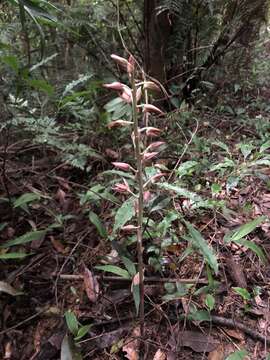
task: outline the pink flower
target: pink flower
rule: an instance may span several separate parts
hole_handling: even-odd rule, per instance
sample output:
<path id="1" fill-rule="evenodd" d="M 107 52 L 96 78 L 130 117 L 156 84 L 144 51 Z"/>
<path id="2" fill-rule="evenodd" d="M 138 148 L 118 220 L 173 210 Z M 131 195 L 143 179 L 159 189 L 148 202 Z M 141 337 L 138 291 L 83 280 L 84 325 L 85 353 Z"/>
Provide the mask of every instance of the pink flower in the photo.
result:
<path id="1" fill-rule="evenodd" d="M 146 130 L 146 135 L 148 136 L 155 137 L 159 136 L 162 131 L 160 129 L 152 127 L 147 127 Z"/>
<path id="2" fill-rule="evenodd" d="M 165 173 L 157 173 L 157 174 L 150 178 L 150 180 L 152 183 L 158 180 L 162 177 L 168 175 Z"/>
<path id="3" fill-rule="evenodd" d="M 124 171 L 130 171 L 128 170 L 132 169 L 130 165 L 126 163 L 120 162 L 112 162 L 113 165 L 117 168 Z"/>
<path id="4" fill-rule="evenodd" d="M 150 104 L 145 104 L 143 108 L 143 112 L 155 113 L 161 115 L 165 115 L 165 113 L 161 110 L 155 106 Z"/>
<path id="5" fill-rule="evenodd" d="M 124 84 L 123 84 L 119 82 L 112 82 L 114 83 L 107 84 L 103 84 L 103 87 L 114 90 L 122 91 L 124 87 Z"/>
<path id="6" fill-rule="evenodd" d="M 136 92 L 136 101 L 139 102 L 141 98 L 142 94 L 142 89 L 143 88 L 139 87 Z"/>
<path id="7" fill-rule="evenodd" d="M 147 160 L 146 161 L 151 159 L 157 155 L 159 153 L 157 152 L 147 152 L 149 153 L 144 153 L 143 156 L 143 160 Z"/>
<path id="8" fill-rule="evenodd" d="M 128 61 L 124 58 L 114 54 L 112 54 L 111 57 L 114 61 L 124 68 L 126 69 L 128 65 Z"/>
<path id="9" fill-rule="evenodd" d="M 134 72 L 135 66 L 135 59 L 131 54 L 128 61 L 127 70 L 127 72 L 130 74 Z"/>
<path id="10" fill-rule="evenodd" d="M 108 124 L 108 128 L 111 128 L 109 129 L 116 127 L 127 126 L 133 124 L 133 122 L 122 120 L 115 120 L 117 121 L 113 121 Z"/>
<path id="11" fill-rule="evenodd" d="M 138 229 L 138 227 L 133 225 L 125 225 L 127 226 L 123 226 L 121 229 L 122 231 L 129 232 L 133 232 Z"/>
<path id="12" fill-rule="evenodd" d="M 151 144 L 147 147 L 147 150 L 152 150 L 156 149 L 165 144 L 165 142 L 161 141 L 157 141 L 159 142 L 155 142 Z"/>
<path id="13" fill-rule="evenodd" d="M 125 102 L 130 103 L 132 102 L 132 93 L 131 89 L 128 86 L 124 86 L 122 90 L 122 94 L 121 92 L 120 96 Z"/>
<path id="14" fill-rule="evenodd" d="M 117 192 L 122 193 L 126 193 L 130 192 L 130 189 L 128 184 L 126 182 L 125 184 L 117 183 L 117 185 L 116 183 L 112 189 Z"/>
<path id="15" fill-rule="evenodd" d="M 153 82 L 151 81 L 145 81 L 144 84 L 144 89 L 151 90 L 159 92 L 161 91 L 159 86 Z"/>
<path id="16" fill-rule="evenodd" d="M 143 194 L 143 198 L 144 202 L 147 202 L 145 203 L 149 202 L 150 198 L 151 200 L 151 195 L 150 191 L 145 191 Z"/>

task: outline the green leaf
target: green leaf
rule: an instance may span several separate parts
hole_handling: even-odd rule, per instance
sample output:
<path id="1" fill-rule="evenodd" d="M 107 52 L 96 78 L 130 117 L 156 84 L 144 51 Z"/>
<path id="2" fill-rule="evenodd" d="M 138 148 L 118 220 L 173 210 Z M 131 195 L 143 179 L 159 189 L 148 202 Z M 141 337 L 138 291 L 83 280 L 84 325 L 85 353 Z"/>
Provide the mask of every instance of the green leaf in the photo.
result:
<path id="1" fill-rule="evenodd" d="M 81 356 L 76 348 L 74 343 L 72 339 L 67 335 L 65 335 L 61 345 L 61 355 L 60 360 L 82 360 L 82 356 Z"/>
<path id="2" fill-rule="evenodd" d="M 204 257 L 205 260 L 214 271 L 217 275 L 218 271 L 218 265 L 217 258 L 213 250 L 213 249 L 202 236 L 200 232 L 196 229 L 194 228 L 192 224 L 186 221 L 185 222 L 186 226 L 189 232 L 190 237 L 186 238 L 189 240 L 190 239 L 193 245 L 194 246 L 199 250 Z"/>
<path id="3" fill-rule="evenodd" d="M 199 195 L 188 190 L 184 188 L 179 187 L 168 183 L 158 183 L 156 184 L 159 188 L 175 192 L 176 194 L 182 197 L 187 198 L 195 202 L 201 201 L 203 200 Z"/>
<path id="4" fill-rule="evenodd" d="M 224 240 L 225 244 L 226 243 L 233 241 L 236 242 L 240 240 L 246 236 L 258 227 L 262 222 L 266 220 L 266 216 L 261 216 L 256 219 L 239 227 L 238 229 L 231 232 L 225 235 Z"/>
<path id="5" fill-rule="evenodd" d="M 238 287 L 232 287 L 233 290 L 245 300 L 251 300 L 251 296 L 249 292 L 244 288 Z"/>
<path id="6" fill-rule="evenodd" d="M 64 315 L 65 317 L 66 322 L 69 330 L 74 336 L 77 336 L 79 328 L 79 324 L 75 314 L 70 310 L 68 311 L 66 311 Z"/>
<path id="7" fill-rule="evenodd" d="M 208 321 L 210 322 L 211 320 L 209 312 L 204 310 L 198 310 L 188 314 L 188 318 L 194 321 L 198 321 L 200 322 L 204 321 Z"/>
<path id="8" fill-rule="evenodd" d="M 213 183 L 211 186 L 211 190 L 212 194 L 216 194 L 220 192 L 222 189 L 221 185 L 216 183 Z"/>
<path id="9" fill-rule="evenodd" d="M 133 276 L 137 273 L 135 265 L 130 259 L 124 256 L 121 257 L 121 258 L 125 266 L 125 267 L 128 271 L 131 276 Z"/>
<path id="10" fill-rule="evenodd" d="M 26 253 L 14 252 L 12 252 L 14 253 L 10 253 L 0 254 L 0 260 L 17 259 L 22 259 L 32 254 L 28 253 L 28 254 Z"/>
<path id="11" fill-rule="evenodd" d="M 30 86 L 39 91 L 41 91 L 45 93 L 50 96 L 52 96 L 54 92 L 54 87 L 50 84 L 44 80 L 32 79 L 27 81 Z"/>
<path id="12" fill-rule="evenodd" d="M 244 360 L 247 355 L 248 355 L 248 352 L 245 350 L 240 350 L 238 351 L 237 351 L 231 354 L 227 357 L 226 358 L 225 360 Z"/>
<path id="13" fill-rule="evenodd" d="M 261 153 L 270 148 L 270 140 L 267 141 L 263 144 L 261 146 L 259 150 L 260 154 Z"/>
<path id="14" fill-rule="evenodd" d="M 216 141 L 211 145 L 215 145 L 219 147 L 225 151 L 226 153 L 230 154 L 230 151 L 228 146 L 224 143 L 220 141 Z"/>
<path id="15" fill-rule="evenodd" d="M 47 231 L 45 230 L 41 230 L 43 231 L 35 231 L 29 232 L 21 236 L 7 242 L 0 246 L 0 248 L 6 248 L 11 246 L 24 244 L 30 242 L 37 240 L 39 240 L 45 236 Z"/>
<path id="16" fill-rule="evenodd" d="M 15 208 L 20 207 L 24 205 L 32 202 L 36 200 L 40 200 L 40 195 L 39 195 L 35 193 L 26 193 L 22 195 L 19 198 L 14 201 L 13 207 Z"/>
<path id="17" fill-rule="evenodd" d="M 210 311 L 212 311 L 214 309 L 215 303 L 215 298 L 210 294 L 208 294 L 206 295 L 205 304 L 209 310 Z"/>
<path id="18" fill-rule="evenodd" d="M 18 74 L 19 70 L 19 64 L 16 56 L 12 56 L 12 55 L 10 56 L 4 56 L 0 58 L 0 60 L 12 68 L 13 71 Z"/>
<path id="19" fill-rule="evenodd" d="M 267 261 L 266 255 L 265 254 L 262 248 L 256 244 L 251 241 L 243 239 L 236 241 L 237 244 L 240 244 L 244 246 L 254 252 L 259 258 L 262 262 L 266 263 Z"/>
<path id="20" fill-rule="evenodd" d="M 6 222 L 2 222 L 4 223 L 0 223 L 0 233 L 3 229 L 4 231 L 4 228 L 9 224 Z"/>
<path id="21" fill-rule="evenodd" d="M 196 168 L 197 165 L 198 167 L 198 162 L 196 161 L 187 161 L 183 163 L 175 170 L 176 173 L 180 178 L 186 175 L 191 175 Z"/>
<path id="22" fill-rule="evenodd" d="M 96 266 L 95 268 L 103 271 L 112 273 L 120 276 L 127 279 L 130 279 L 131 277 L 128 271 L 117 266 L 111 265 L 98 265 L 100 266 Z"/>
<path id="23" fill-rule="evenodd" d="M 98 215 L 91 211 L 89 214 L 89 219 L 93 225 L 97 228 L 99 235 L 104 238 L 107 238 L 107 233 L 106 229 L 102 223 Z"/>
<path id="24" fill-rule="evenodd" d="M 120 228 L 121 228 L 130 220 L 131 220 L 134 215 L 135 215 L 134 198 L 129 198 L 129 199 L 125 201 L 122 205 L 117 211 L 115 217 L 115 221 L 113 230 L 114 232 Z"/>
<path id="25" fill-rule="evenodd" d="M 139 314 L 140 300 L 140 288 L 138 284 L 134 285 L 133 283 L 132 289 L 133 297 L 135 305 L 136 311 L 137 316 Z"/>
<path id="26" fill-rule="evenodd" d="M 80 327 L 78 331 L 77 336 L 73 339 L 76 341 L 77 341 L 84 337 L 89 331 L 92 326 L 90 323 L 89 325 L 85 325 Z"/>

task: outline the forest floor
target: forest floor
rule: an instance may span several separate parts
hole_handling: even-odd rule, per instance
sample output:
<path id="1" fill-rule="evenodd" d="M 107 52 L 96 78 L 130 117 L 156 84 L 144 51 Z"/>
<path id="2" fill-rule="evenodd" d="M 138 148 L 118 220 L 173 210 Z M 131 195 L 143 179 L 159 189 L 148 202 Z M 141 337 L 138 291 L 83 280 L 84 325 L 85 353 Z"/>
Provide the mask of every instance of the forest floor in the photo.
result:
<path id="1" fill-rule="evenodd" d="M 212 276 L 199 253 L 186 254 L 187 244 L 182 242 L 164 246 L 159 258 L 163 265 L 158 271 L 148 264 L 145 270 L 145 334 L 143 339 L 145 359 L 206 359 L 211 360 L 270 359 L 270 286 L 269 282 L 270 272 L 270 223 L 263 216 L 270 218 L 270 93 L 265 88 L 253 94 L 236 93 L 229 104 L 216 110 L 193 110 L 191 118 L 197 117 L 199 126 L 195 137 L 182 161 L 193 161 L 202 164 L 206 158 L 213 164 L 211 171 L 199 168 L 185 175 L 188 183 L 207 198 L 224 203 L 227 211 L 205 210 L 186 214 L 189 220 L 213 246 L 217 254 L 219 265 L 219 272 Z M 1 232 L 0 239 L 1 245 L 32 229 L 48 228 L 47 233 L 32 242 L 14 244 L 17 252 L 22 250 L 30 255 L 20 260 L 1 260 L 0 305 L 0 353 L 2 359 L 23 360 L 59 360 L 62 346 L 62 359 L 138 359 L 138 343 L 139 327 L 129 279 L 101 272 L 96 266 L 108 263 L 118 266 L 121 262 L 117 245 L 102 238 L 96 226 L 90 223 L 86 213 L 90 208 L 81 202 L 79 194 L 87 192 L 89 188 L 89 174 L 61 162 L 54 152 L 19 141 L 9 144 L 4 151 L 8 154 L 6 162 L 2 167 L 2 197 L 7 198 L 32 193 L 39 194 L 42 200 L 13 206 L 6 201 L 0 201 Z M 107 227 L 112 227 L 111 203 L 104 199 L 96 211 Z M 99 172 L 106 170 L 109 166 L 97 163 L 90 179 L 92 183 L 100 183 Z M 245 233 L 240 236 L 242 242 L 224 240 L 225 234 L 239 228 Z M 162 160 L 168 168 L 173 168 L 175 161 L 165 154 Z M 180 232 L 181 224 L 174 220 L 170 225 Z M 186 124 L 192 130 L 195 126 L 191 119 Z M 135 246 L 131 245 L 129 254 L 135 254 Z M 73 327 L 74 335 L 64 337 Z M 251 222 L 255 219 L 261 220 L 256 226 Z M 2 247 L 0 254 L 5 254 L 7 249 Z M 177 290 L 169 287 L 177 283 Z M 145 265 L 149 254 L 145 254 Z M 243 224 L 250 224 L 243 229 Z"/>
<path id="2" fill-rule="evenodd" d="M 203 194 L 225 202 L 229 213 L 225 216 L 218 210 L 188 215 L 190 220 L 214 246 L 218 254 L 220 269 L 214 280 L 218 282 L 212 297 L 216 303 L 208 304 L 211 313 L 210 322 L 207 318 L 206 297 L 208 293 L 203 291 L 211 280 L 205 271 L 202 259 L 194 253 L 179 261 L 187 245 L 182 243 L 169 246 L 163 250 L 164 267 L 158 273 L 150 266 L 146 266 L 145 279 L 145 359 L 207 359 L 211 360 L 234 359 L 267 359 L 270 340 L 269 298 L 270 290 L 269 223 L 264 222 L 248 235 L 255 247 L 248 247 L 244 244 L 230 243 L 225 246 L 223 238 L 227 232 L 260 216 L 270 216 L 270 196 L 269 139 L 270 121 L 268 98 L 253 98 L 253 102 L 264 104 L 264 108 L 250 110 L 244 106 L 241 114 L 219 113 L 213 111 L 199 112 L 200 120 L 197 141 L 185 157 L 185 161 L 199 160 L 207 156 L 218 161 L 216 169 L 203 174 L 191 174 L 190 179 L 196 178 L 197 184 L 217 184 L 213 187 L 204 186 Z M 115 276 L 104 275 L 94 267 L 110 256 L 115 264 L 120 263 L 117 253 L 106 240 L 102 240 L 96 229 L 85 216 L 77 194 L 88 189 L 89 175 L 57 161 L 53 153 L 44 155 L 41 149 L 14 142 L 7 150 L 9 154 L 5 169 L 6 188 L 11 196 L 32 192 L 42 193 L 45 201 L 31 204 L 28 208 L 9 208 L 5 202 L 0 205 L 1 221 L 6 224 L 1 231 L 1 242 L 14 238 L 14 234 L 23 234 L 30 225 L 32 229 L 50 227 L 48 234 L 30 243 L 17 246 L 32 253 L 30 257 L 15 261 L 3 261 L 1 265 L 1 278 L 5 284 L 12 284 L 14 294 L 3 287 L 1 297 L 1 323 L 0 338 L 2 359 L 30 360 L 48 360 L 59 359 L 61 345 L 67 330 L 64 313 L 67 309 L 72 310 L 79 322 L 76 326 L 91 324 L 84 337 L 76 342 L 84 359 L 136 359 L 138 347 L 138 323 L 129 280 Z M 164 285 L 177 282 L 179 295 L 165 298 Z M 104 222 L 110 223 L 110 204 L 104 201 L 99 212 Z M 69 343 L 66 356 L 60 359 L 76 359 L 76 352 Z M 28 152 L 38 154 L 39 160 L 29 165 Z M 62 214 L 62 219 L 55 217 L 55 225 L 51 225 L 51 214 Z M 183 282 L 189 284 L 188 292 L 181 294 Z M 197 316 L 189 317 L 191 307 L 196 309 Z M 227 172 L 229 165 L 228 159 L 235 163 Z M 20 289 L 23 294 L 18 294 L 14 289 Z M 65 226 L 56 226 L 61 220 Z M 92 173 L 91 181 L 95 182 L 95 177 Z M 73 352 L 73 357 L 69 357 L 69 351 Z"/>

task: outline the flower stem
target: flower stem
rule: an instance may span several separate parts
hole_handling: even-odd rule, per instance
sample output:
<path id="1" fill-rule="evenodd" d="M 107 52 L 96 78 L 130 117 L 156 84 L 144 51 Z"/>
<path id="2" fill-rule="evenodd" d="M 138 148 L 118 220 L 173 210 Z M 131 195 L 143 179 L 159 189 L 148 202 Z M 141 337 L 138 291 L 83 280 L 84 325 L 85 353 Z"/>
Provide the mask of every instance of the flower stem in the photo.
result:
<path id="1" fill-rule="evenodd" d="M 139 314 L 140 326 L 140 330 L 141 336 L 144 336 L 144 276 L 143 253 L 143 246 L 142 242 L 143 238 L 143 182 L 143 164 L 141 152 L 140 147 L 140 136 L 138 118 L 138 113 L 136 95 L 137 90 L 136 87 L 134 70 L 131 74 L 130 78 L 132 89 L 132 111 L 134 126 L 134 133 L 135 155 L 137 163 L 137 179 L 139 191 L 138 203 L 137 216 L 137 251 L 138 265 L 139 279 L 140 299 Z"/>

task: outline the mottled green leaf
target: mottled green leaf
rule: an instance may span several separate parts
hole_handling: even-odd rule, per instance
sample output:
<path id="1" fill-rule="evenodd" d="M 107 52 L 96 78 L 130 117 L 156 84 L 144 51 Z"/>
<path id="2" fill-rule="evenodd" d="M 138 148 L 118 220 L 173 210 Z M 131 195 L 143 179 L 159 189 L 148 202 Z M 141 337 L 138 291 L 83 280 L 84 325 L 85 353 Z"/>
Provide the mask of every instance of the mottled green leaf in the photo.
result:
<path id="1" fill-rule="evenodd" d="M 130 279 L 131 277 L 128 271 L 117 266 L 111 265 L 99 265 L 94 268 L 101 270 L 105 272 L 109 272 L 120 276 L 127 279 Z"/>

